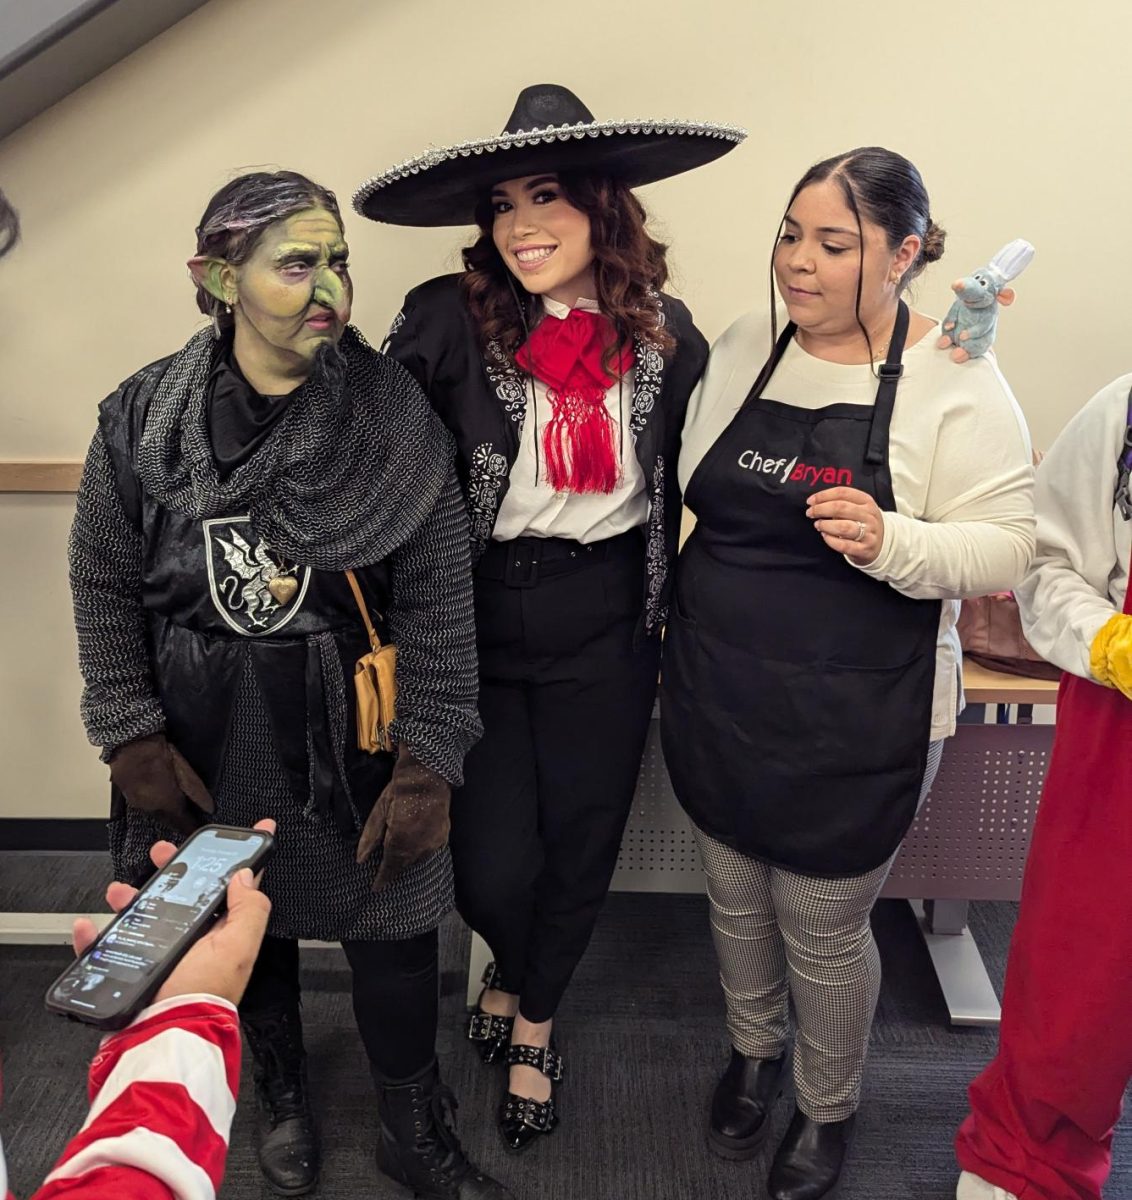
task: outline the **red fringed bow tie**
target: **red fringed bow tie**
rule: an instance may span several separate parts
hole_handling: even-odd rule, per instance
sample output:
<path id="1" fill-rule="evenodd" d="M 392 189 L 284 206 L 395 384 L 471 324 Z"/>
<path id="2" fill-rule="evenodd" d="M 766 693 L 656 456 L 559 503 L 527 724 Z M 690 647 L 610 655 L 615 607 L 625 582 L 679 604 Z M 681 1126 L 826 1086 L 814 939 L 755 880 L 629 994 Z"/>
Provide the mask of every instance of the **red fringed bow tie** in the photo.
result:
<path id="1" fill-rule="evenodd" d="M 604 402 L 608 389 L 634 366 L 635 356 L 629 346 L 621 347 L 612 364 L 613 378 L 608 375 L 602 361 L 606 351 L 614 344 L 616 333 L 611 322 L 599 313 L 573 308 L 564 320 L 547 314 L 515 355 L 516 363 L 546 385 L 553 415 L 542 431 L 548 481 L 555 490 L 582 493 L 611 493 L 619 483 L 620 469 L 615 427 Z"/>

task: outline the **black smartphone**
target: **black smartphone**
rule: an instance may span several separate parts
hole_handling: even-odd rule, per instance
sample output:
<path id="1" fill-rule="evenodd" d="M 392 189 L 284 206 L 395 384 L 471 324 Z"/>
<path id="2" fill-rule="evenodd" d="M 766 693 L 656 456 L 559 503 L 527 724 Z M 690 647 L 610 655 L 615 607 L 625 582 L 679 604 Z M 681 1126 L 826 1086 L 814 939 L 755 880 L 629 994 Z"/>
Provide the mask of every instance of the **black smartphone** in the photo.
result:
<path id="1" fill-rule="evenodd" d="M 107 1031 L 122 1028 L 145 1006 L 195 940 L 207 931 L 225 904 L 227 886 L 234 874 L 245 866 L 257 871 L 271 852 L 273 836 L 262 830 L 210 825 L 200 829 L 187 838 L 171 861 L 154 875 L 85 952 L 74 960 L 48 989 L 45 1003 L 50 1011 L 79 1019 Z"/>

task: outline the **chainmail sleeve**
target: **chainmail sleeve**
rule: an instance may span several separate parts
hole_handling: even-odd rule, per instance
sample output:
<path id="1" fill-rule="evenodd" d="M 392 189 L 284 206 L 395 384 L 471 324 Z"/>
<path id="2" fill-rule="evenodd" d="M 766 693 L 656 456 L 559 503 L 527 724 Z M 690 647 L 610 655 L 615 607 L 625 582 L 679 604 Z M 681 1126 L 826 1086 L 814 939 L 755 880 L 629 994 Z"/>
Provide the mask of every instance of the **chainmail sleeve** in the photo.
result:
<path id="1" fill-rule="evenodd" d="M 455 474 L 452 470 L 432 510 L 413 536 L 390 556 L 392 596 L 388 611 L 390 636 L 397 648 L 397 718 L 390 729 L 396 741 L 405 743 L 421 761 L 458 787 L 463 781 L 463 757 L 483 733 L 477 711 L 477 666 L 467 517 Z"/>
<path id="2" fill-rule="evenodd" d="M 92 440 L 82 474 L 68 547 L 70 576 L 80 668 L 84 681 L 80 712 L 91 743 L 102 746 L 105 762 L 120 745 L 163 729 L 166 721 L 151 676 L 143 610 L 140 598 L 142 549 L 141 535 L 123 507 L 109 450 L 99 429 Z"/>

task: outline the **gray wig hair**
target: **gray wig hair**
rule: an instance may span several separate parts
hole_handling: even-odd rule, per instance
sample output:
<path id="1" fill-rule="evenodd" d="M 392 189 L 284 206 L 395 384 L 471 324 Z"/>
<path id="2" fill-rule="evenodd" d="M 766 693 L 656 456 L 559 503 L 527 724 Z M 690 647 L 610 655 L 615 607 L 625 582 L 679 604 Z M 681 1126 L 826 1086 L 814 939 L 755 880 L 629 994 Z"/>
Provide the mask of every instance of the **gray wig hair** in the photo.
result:
<path id="1" fill-rule="evenodd" d="M 209 202 L 196 230 L 198 255 L 214 257 L 236 264 L 244 262 L 250 256 L 263 233 L 269 226 L 296 213 L 315 207 L 326 208 L 341 222 L 340 210 L 334 193 L 300 174 L 290 171 L 248 173 L 237 177 L 216 192 Z M 222 329 L 230 329 L 234 321 L 223 304 L 198 283 L 196 287 L 197 307 Z"/>

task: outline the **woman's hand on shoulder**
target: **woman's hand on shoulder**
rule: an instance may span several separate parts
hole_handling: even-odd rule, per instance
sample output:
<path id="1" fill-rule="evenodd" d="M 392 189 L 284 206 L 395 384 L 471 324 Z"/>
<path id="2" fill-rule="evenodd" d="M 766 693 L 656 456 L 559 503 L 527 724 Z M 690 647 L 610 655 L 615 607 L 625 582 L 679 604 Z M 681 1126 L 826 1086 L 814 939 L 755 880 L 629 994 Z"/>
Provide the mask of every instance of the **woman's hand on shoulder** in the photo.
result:
<path id="1" fill-rule="evenodd" d="M 872 496 L 861 490 L 848 487 L 836 487 L 813 494 L 808 498 L 806 516 L 814 521 L 814 526 L 830 549 L 849 558 L 858 565 L 866 566 L 877 560 L 883 546 L 885 530 L 883 515 Z"/>

